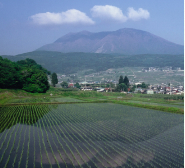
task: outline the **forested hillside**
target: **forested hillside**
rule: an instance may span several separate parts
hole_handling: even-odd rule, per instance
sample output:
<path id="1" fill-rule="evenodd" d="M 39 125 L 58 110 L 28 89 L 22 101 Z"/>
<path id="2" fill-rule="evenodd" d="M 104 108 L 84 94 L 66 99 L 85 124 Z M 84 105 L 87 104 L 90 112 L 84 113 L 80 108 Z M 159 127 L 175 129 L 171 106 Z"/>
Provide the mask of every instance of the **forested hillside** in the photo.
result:
<path id="1" fill-rule="evenodd" d="M 184 69 L 184 58 L 183 54 L 179 55 L 153 55 L 149 54 L 139 55 L 128 55 L 114 54 L 88 53 L 84 53 L 80 52 L 72 53 L 64 53 L 48 51 L 32 51 L 34 52 L 30 52 L 14 56 L 4 56 L 2 57 L 7 58 L 13 61 L 16 61 L 28 58 L 35 60 L 37 63 L 41 65 L 48 70 L 52 72 L 67 74 L 74 73 L 78 71 L 88 69 L 92 69 L 95 71 L 101 71 L 106 70 L 111 68 L 132 67 L 161 67 L 168 66 L 177 67 L 181 67 L 181 69 Z"/>
<path id="2" fill-rule="evenodd" d="M 4 60 L 1 56 L 0 59 L 0 88 L 6 89 L 4 88 L 13 89 L 22 89 L 29 92 L 39 92 L 37 93 L 45 92 L 49 89 L 49 85 L 47 77 L 47 75 L 49 72 L 40 65 L 37 64 L 34 60 L 27 58 L 27 59 L 15 62 L 13 62 L 5 58 Z"/>

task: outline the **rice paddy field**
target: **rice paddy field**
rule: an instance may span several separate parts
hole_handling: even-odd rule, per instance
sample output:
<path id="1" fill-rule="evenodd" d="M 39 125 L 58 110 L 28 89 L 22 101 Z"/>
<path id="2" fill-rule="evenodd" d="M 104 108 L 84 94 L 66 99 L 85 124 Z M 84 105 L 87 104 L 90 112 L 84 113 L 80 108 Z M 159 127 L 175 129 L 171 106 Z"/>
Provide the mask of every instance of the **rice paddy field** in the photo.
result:
<path id="1" fill-rule="evenodd" d="M 27 105 L 5 106 L 0 108 L 0 168 L 51 168 L 49 167 L 58 168 L 119 168 L 123 167 L 128 168 L 146 168 L 184 168 L 184 115 L 128 106 L 110 103 L 79 103 L 75 104 L 59 104 Z"/>

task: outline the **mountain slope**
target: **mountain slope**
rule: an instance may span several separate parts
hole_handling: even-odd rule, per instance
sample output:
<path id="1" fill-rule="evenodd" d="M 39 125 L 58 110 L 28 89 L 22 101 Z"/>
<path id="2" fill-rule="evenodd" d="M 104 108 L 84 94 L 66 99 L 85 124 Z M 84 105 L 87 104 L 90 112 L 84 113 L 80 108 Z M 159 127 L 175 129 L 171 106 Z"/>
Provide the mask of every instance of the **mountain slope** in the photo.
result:
<path id="1" fill-rule="evenodd" d="M 115 68 L 132 67 L 161 67 L 170 66 L 174 68 L 177 67 L 181 67 L 181 69 L 184 69 L 184 58 L 183 54 L 179 55 L 167 55 L 163 54 L 159 55 L 155 54 L 155 55 L 144 54 L 140 55 L 131 55 L 113 54 L 91 53 L 84 53 L 80 52 L 72 53 L 64 53 L 49 51 L 32 51 L 34 52 L 30 52 L 21 54 L 14 56 L 4 56 L 2 57 L 7 58 L 13 61 L 23 60 L 27 58 L 33 59 L 39 64 L 43 67 L 52 72 L 67 74 L 75 73 L 79 71 L 84 70 L 91 69 L 96 72 L 103 71 L 112 68 L 117 69 Z"/>
<path id="2" fill-rule="evenodd" d="M 70 33 L 56 40 L 54 43 L 48 44 L 38 49 L 39 50 L 53 51 L 66 52 L 77 52 L 100 53 L 110 53 L 135 54 L 183 54 L 184 50 L 183 46 L 168 41 L 162 38 L 145 31 L 134 29 L 128 28 L 124 28 L 116 31 L 92 33 L 93 32 L 84 31 L 76 33 Z"/>

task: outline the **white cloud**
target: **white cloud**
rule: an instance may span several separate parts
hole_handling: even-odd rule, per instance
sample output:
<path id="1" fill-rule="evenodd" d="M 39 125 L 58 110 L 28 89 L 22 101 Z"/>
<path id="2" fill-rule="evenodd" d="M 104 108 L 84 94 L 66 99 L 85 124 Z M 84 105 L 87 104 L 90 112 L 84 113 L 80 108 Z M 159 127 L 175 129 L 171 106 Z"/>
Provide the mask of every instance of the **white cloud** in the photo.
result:
<path id="1" fill-rule="evenodd" d="M 129 8 L 128 9 L 128 19 L 130 19 L 136 21 L 142 19 L 148 19 L 150 17 L 150 13 L 148 12 L 149 11 L 141 8 L 137 9 L 139 10 L 135 10 L 133 9 L 135 8 L 131 7 Z"/>
<path id="2" fill-rule="evenodd" d="M 72 24 L 87 24 L 91 25 L 96 23 L 84 13 L 78 10 L 74 9 L 71 9 L 64 12 L 58 13 L 53 13 L 49 12 L 43 13 L 39 13 L 31 16 L 30 18 L 34 24 L 41 25 L 53 25 Z M 103 19 L 119 21 L 120 22 L 126 22 L 127 20 L 131 20 L 136 21 L 142 19 L 147 19 L 150 17 L 150 13 L 147 10 L 140 8 L 138 10 L 134 10 L 134 8 L 132 7 L 128 8 L 128 11 L 127 16 L 123 14 L 122 10 L 119 8 L 118 7 L 109 5 L 101 6 L 95 5 L 91 10 L 92 17 L 95 17 Z"/>
<path id="3" fill-rule="evenodd" d="M 96 6 L 98 5 L 94 6 L 91 10 L 93 18 L 94 17 L 98 17 L 104 19 L 110 19 L 123 22 L 127 21 L 127 17 L 124 15 L 123 14 L 121 9 L 117 7 L 108 5 L 102 6 Z"/>
<path id="4" fill-rule="evenodd" d="M 94 21 L 90 18 L 84 13 L 78 10 L 74 9 L 70 9 L 65 12 L 57 13 L 52 13 L 48 12 L 44 13 L 39 13 L 31 16 L 30 18 L 32 19 L 33 23 L 40 25 L 49 25 L 54 24 L 58 25 L 63 24 L 69 24 L 73 23 L 78 24 L 94 24 Z"/>
<path id="5" fill-rule="evenodd" d="M 137 20 L 144 19 L 148 19 L 150 16 L 150 12 L 149 14 L 148 10 L 147 10 L 140 8 L 138 10 L 134 10 L 134 8 L 132 7 L 128 8 L 128 11 L 127 16 L 123 14 L 122 10 L 119 8 L 115 6 L 107 5 L 103 6 L 99 6 L 95 5 L 91 10 L 92 16 L 95 17 L 103 19 L 120 21 L 121 22 L 126 22 L 128 20 L 139 21 Z"/>

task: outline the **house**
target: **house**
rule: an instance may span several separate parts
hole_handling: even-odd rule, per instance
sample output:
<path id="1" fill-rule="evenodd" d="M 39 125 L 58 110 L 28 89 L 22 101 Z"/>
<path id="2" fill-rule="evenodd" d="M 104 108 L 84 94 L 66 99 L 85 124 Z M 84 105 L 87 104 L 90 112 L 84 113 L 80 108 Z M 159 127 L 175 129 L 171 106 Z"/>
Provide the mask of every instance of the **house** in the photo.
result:
<path id="1" fill-rule="evenodd" d="M 106 90 L 103 88 L 96 88 L 97 92 L 104 92 Z"/>
<path id="2" fill-rule="evenodd" d="M 151 89 L 146 89 L 142 92 L 140 93 L 147 94 L 154 94 L 154 91 Z"/>
<path id="3" fill-rule="evenodd" d="M 135 86 L 143 84 L 140 82 L 138 82 L 134 84 L 137 85 Z"/>
<path id="4" fill-rule="evenodd" d="M 144 90 L 143 89 L 139 87 L 140 88 L 135 88 L 135 91 L 133 92 L 137 93 L 140 92 L 141 94 Z"/>
<path id="5" fill-rule="evenodd" d="M 166 87 L 166 91 L 170 91 L 171 90 L 170 87 Z"/>
<path id="6" fill-rule="evenodd" d="M 82 87 L 81 90 L 85 91 L 89 91 L 93 90 L 92 87 Z"/>
<path id="7" fill-rule="evenodd" d="M 71 82 L 68 86 L 68 88 L 74 88 L 74 84 L 72 83 Z"/>
<path id="8" fill-rule="evenodd" d="M 159 94 L 164 94 L 165 92 L 162 88 L 159 92 Z"/>
<path id="9" fill-rule="evenodd" d="M 104 90 L 107 92 L 111 91 L 113 89 L 109 88 L 105 88 Z"/>
<path id="10" fill-rule="evenodd" d="M 154 94 L 154 91 L 151 89 L 147 89 L 146 94 Z"/>
<path id="11" fill-rule="evenodd" d="M 79 82 L 79 84 L 84 85 L 88 84 L 88 82 L 84 81 L 83 82 Z"/>
<path id="12" fill-rule="evenodd" d="M 179 92 L 181 93 L 182 96 L 184 93 L 184 91 Z"/>

